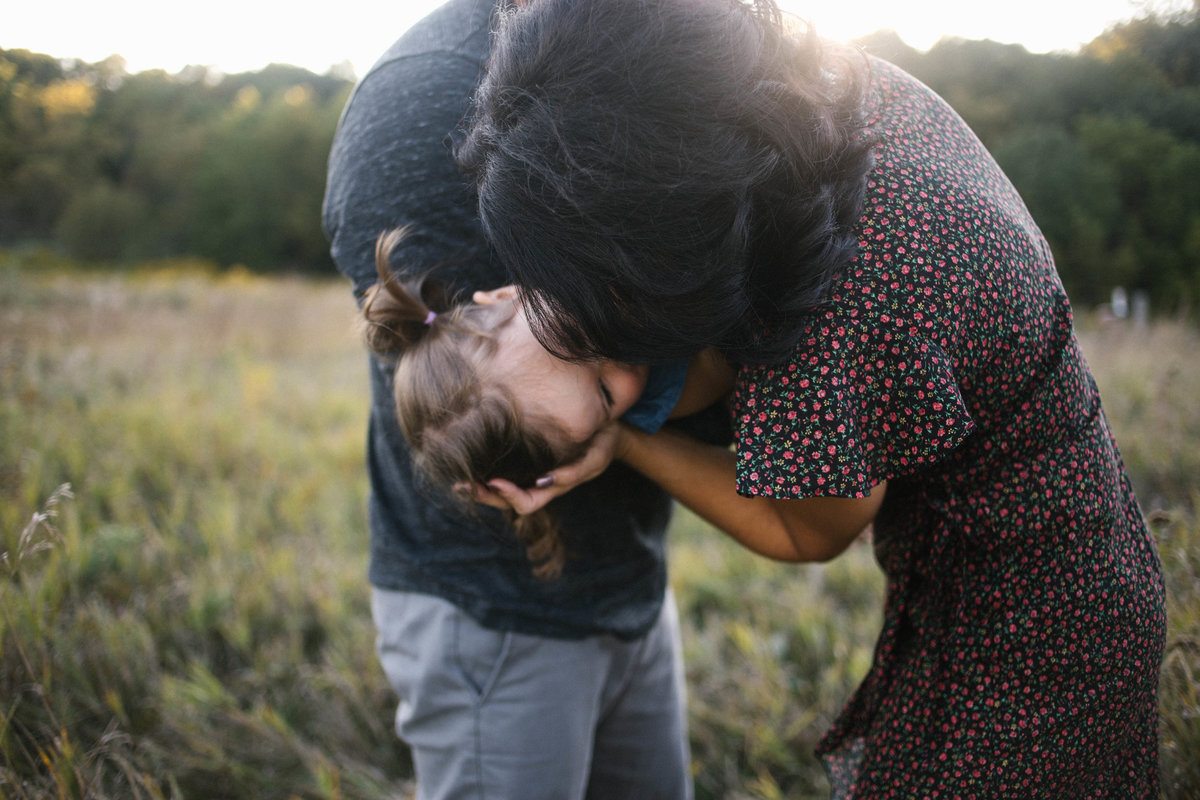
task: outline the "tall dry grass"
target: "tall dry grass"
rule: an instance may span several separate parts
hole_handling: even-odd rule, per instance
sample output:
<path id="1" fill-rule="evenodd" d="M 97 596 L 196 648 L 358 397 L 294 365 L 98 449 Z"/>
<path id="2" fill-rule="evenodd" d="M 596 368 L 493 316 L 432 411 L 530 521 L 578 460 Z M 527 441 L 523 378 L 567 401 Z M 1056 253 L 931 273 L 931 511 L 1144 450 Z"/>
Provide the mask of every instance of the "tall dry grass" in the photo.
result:
<path id="1" fill-rule="evenodd" d="M 1183 508 L 1195 510 L 1200 486 L 1200 342 L 1195 325 L 1184 320 L 1163 319 L 1149 326 L 1097 316 L 1084 318 L 1080 326 L 1080 342 L 1099 385 L 1106 412 L 1145 511 L 1151 514 L 1156 511 Z"/>
<path id="2" fill-rule="evenodd" d="M 0 621 L 0 795 L 7 797 L 379 798 L 403 785 L 409 762 L 390 734 L 388 687 L 375 666 L 365 587 L 363 441 L 365 418 L 363 357 L 351 331 L 352 302 L 344 286 L 174 270 L 117 276 L 9 271 L 0 276 L 0 551 L 11 554 L 12 573 L 0 580 L 4 614 Z M 18 536 L 63 483 L 74 493 L 34 527 L 32 542 L 54 533 L 48 550 L 34 553 Z"/>
<path id="3" fill-rule="evenodd" d="M 409 757 L 391 733 L 392 696 L 375 662 L 365 583 L 364 357 L 351 329 L 352 304 L 345 284 L 214 274 L 180 265 L 122 275 L 88 274 L 43 264 L 19 268 L 0 255 L 0 660 L 0 798 L 400 798 L 409 788 Z M 698 798 L 816 798 L 828 792 L 811 748 L 867 666 L 878 624 L 882 585 L 868 547 L 860 544 L 828 566 L 788 567 L 755 558 L 684 514 L 671 533 L 672 572 L 683 615 Z M 1162 690 L 1164 791 L 1169 798 L 1200 797 L 1200 528 L 1195 517 L 1200 368 L 1189 359 L 1200 339 L 1188 326 L 1162 322 L 1143 332 L 1085 325 L 1084 341 L 1132 472 L 1154 515 L 1170 591 L 1170 637 Z"/>

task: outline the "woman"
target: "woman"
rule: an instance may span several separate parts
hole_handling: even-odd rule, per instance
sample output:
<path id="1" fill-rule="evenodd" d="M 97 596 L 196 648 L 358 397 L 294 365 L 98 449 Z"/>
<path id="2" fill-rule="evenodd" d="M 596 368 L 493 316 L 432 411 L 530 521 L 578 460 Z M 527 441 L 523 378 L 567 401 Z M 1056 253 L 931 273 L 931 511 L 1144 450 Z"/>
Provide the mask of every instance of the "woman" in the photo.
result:
<path id="1" fill-rule="evenodd" d="M 603 428 L 583 460 L 552 471 L 553 487 L 532 489 L 493 479 L 484 501 L 527 512 L 621 458 L 749 547 L 778 559 L 821 560 L 838 555 L 869 522 L 888 585 L 885 619 L 871 671 L 820 745 L 837 797 L 1157 797 L 1156 693 L 1165 622 L 1159 561 L 1102 412 L 1099 395 L 1073 334 L 1071 311 L 1047 246 L 1011 184 L 963 121 L 932 91 L 893 66 L 788 34 L 770 3 L 727 0 L 543 0 L 502 18 L 459 161 L 476 181 L 485 230 L 522 289 L 530 326 L 546 347 L 564 356 L 648 363 L 718 348 L 738 370 L 734 387 L 735 452 L 702 445 L 668 431 L 651 436 L 614 423 Z"/>

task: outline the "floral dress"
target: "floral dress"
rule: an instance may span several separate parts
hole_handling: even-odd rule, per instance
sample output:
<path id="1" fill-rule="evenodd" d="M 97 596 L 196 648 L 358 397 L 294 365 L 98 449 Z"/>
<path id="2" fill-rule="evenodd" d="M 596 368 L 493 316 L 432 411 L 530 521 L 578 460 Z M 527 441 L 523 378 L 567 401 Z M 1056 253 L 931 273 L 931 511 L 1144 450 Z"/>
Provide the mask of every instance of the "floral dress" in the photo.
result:
<path id="1" fill-rule="evenodd" d="M 869 112 L 879 144 L 859 230 L 860 250 L 826 303 L 808 318 L 807 335 L 784 365 L 742 368 L 734 394 L 739 493 L 778 498 L 818 496 L 860 497 L 887 480 L 885 501 L 874 523 L 874 550 L 888 580 L 884 621 L 870 671 L 819 746 L 837 798 L 1158 798 L 1156 685 L 1166 627 L 1160 563 L 1105 419 L 1097 389 L 1074 337 L 1070 307 L 1046 244 L 1013 187 L 964 122 L 936 94 L 893 66 L 874 60 Z"/>

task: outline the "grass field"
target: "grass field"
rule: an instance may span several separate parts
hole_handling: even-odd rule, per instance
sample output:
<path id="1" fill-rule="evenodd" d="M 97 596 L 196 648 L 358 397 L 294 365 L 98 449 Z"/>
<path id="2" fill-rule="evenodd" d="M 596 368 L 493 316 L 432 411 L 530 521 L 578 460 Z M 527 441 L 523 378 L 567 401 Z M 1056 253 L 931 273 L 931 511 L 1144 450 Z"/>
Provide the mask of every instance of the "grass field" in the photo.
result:
<path id="1" fill-rule="evenodd" d="M 85 273 L 0 255 L 0 755 L 0 798 L 397 798 L 406 796 L 411 764 L 391 732 L 392 695 L 374 659 L 365 580 L 364 357 L 351 329 L 352 303 L 344 283 L 209 273 L 183 264 L 120 275 Z M 828 787 L 810 749 L 869 664 L 883 585 L 867 545 L 858 545 L 828 566 L 789 567 L 754 558 L 685 514 L 671 533 L 672 575 L 683 615 L 698 798 L 822 798 Z M 1200 797 L 1200 431 L 1200 335 L 1182 323 L 1160 322 L 1145 330 L 1082 321 L 1082 336 L 1129 466 L 1158 536 L 1170 590 L 1170 633 L 1162 690 L 1164 796 Z"/>

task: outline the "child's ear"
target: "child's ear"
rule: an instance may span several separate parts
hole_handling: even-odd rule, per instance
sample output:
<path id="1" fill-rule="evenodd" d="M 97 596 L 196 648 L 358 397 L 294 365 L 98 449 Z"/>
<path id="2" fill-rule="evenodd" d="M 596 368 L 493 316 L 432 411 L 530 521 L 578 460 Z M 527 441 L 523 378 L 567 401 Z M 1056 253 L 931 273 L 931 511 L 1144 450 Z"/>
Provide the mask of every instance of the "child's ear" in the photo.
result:
<path id="1" fill-rule="evenodd" d="M 473 302 L 479 305 L 492 305 L 501 302 L 516 300 L 518 295 L 517 288 L 515 285 L 509 285 L 486 291 L 477 291 L 473 293 L 472 298 Z"/>

